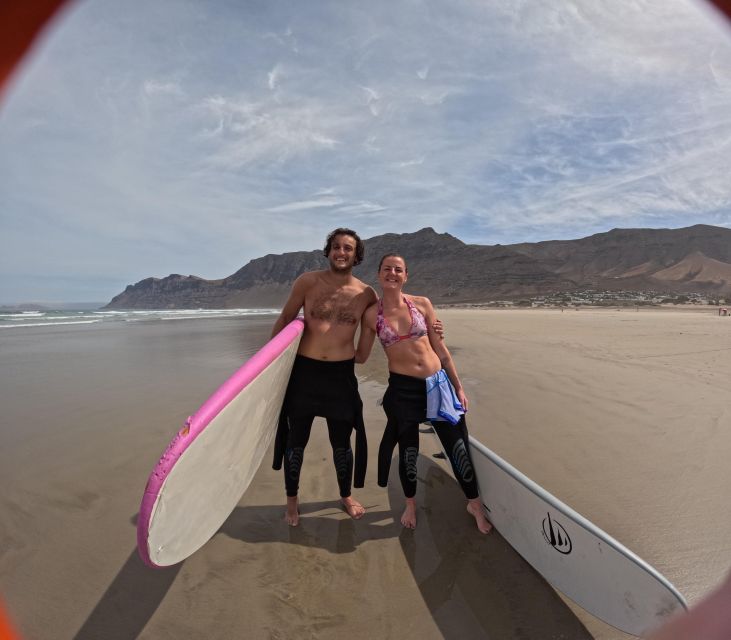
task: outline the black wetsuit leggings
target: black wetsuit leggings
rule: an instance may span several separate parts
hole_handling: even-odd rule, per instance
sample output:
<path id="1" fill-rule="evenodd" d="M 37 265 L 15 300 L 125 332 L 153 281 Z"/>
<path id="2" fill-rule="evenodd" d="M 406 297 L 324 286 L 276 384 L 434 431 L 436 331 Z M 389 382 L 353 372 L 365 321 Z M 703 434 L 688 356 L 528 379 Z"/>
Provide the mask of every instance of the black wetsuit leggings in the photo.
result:
<path id="1" fill-rule="evenodd" d="M 419 448 L 419 424 L 426 420 L 426 384 L 423 379 L 392 373 L 389 378 L 389 386 L 384 397 L 383 406 L 387 416 L 387 424 L 379 447 L 378 468 L 378 484 L 383 487 L 387 486 L 392 454 L 397 443 L 399 447 L 399 475 L 405 497 L 410 498 L 416 494 L 417 482 L 417 460 Z M 463 415 L 457 426 L 445 421 L 432 421 L 432 425 L 446 452 L 454 474 L 465 495 L 469 499 L 478 498 L 479 492 L 469 451 L 466 421 Z"/>
<path id="2" fill-rule="evenodd" d="M 286 496 L 291 497 L 297 496 L 304 451 L 309 439 L 314 415 L 307 416 L 289 417 L 289 432 L 283 461 L 285 480 Z M 349 497 L 351 493 L 351 485 L 353 474 L 353 454 L 350 440 L 353 429 L 353 421 L 326 419 L 340 494 L 341 497 Z"/>

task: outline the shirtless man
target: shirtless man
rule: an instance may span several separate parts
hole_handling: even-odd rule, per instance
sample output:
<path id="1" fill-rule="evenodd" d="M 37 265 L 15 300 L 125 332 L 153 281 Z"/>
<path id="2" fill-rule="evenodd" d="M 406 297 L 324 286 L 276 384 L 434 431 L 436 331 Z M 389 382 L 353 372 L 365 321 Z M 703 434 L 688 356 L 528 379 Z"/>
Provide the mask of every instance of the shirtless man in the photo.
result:
<path id="1" fill-rule="evenodd" d="M 327 238 L 324 253 L 329 262 L 329 269 L 304 273 L 294 283 L 289 297 L 273 328 L 273 337 L 304 309 L 305 326 L 289 382 L 279 426 L 273 468 L 280 469 L 283 460 L 287 498 L 286 521 L 291 527 L 299 524 L 298 498 L 299 478 L 304 453 L 314 416 L 326 418 L 342 506 L 353 519 L 360 519 L 366 510 L 351 495 L 351 483 L 353 476 L 353 454 L 350 443 L 351 432 L 356 428 L 355 487 L 363 487 L 367 455 L 361 403 L 354 371 L 354 337 L 364 311 L 378 299 L 374 290 L 351 274 L 353 267 L 362 261 L 364 253 L 363 241 L 351 229 L 337 228 Z"/>

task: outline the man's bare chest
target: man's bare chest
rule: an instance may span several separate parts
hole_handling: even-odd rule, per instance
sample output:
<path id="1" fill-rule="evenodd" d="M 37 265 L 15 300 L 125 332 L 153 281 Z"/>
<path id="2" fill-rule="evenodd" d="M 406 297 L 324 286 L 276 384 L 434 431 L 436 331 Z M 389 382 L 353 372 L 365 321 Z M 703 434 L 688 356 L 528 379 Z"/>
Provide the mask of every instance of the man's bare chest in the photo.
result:
<path id="1" fill-rule="evenodd" d="M 321 290 L 313 292 L 305 301 L 305 313 L 306 317 L 313 320 L 345 325 L 354 325 L 358 323 L 363 311 L 360 299 L 359 292 L 347 290 Z"/>

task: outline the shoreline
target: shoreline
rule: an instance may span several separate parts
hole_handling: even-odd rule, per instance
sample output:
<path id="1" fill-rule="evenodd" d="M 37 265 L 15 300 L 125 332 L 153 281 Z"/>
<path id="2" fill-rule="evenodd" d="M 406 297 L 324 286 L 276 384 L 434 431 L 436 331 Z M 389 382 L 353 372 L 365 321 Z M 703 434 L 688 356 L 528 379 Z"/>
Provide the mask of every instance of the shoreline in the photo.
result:
<path id="1" fill-rule="evenodd" d="M 583 305 L 569 305 L 565 306 L 557 305 L 514 305 L 498 303 L 488 303 L 470 303 L 434 304 L 435 309 L 473 310 L 488 311 L 541 311 L 597 311 L 668 312 L 676 311 L 686 313 L 697 313 L 719 315 L 719 310 L 726 309 L 731 313 L 731 303 L 727 305 L 661 305 L 639 304 Z"/>

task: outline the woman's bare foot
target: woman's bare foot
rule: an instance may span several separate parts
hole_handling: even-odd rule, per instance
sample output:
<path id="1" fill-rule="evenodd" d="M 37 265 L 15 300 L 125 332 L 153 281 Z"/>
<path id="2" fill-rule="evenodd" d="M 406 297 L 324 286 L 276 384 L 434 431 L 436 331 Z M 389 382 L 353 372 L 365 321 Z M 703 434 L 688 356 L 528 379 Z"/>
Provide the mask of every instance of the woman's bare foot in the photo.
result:
<path id="1" fill-rule="evenodd" d="M 478 528 L 481 533 L 486 534 L 492 530 L 492 525 L 486 517 L 483 510 L 479 497 L 468 501 L 467 510 L 475 519 Z"/>
<path id="2" fill-rule="evenodd" d="M 298 498 L 297 496 L 291 497 L 287 496 L 287 501 L 286 510 L 284 519 L 288 525 L 293 527 L 298 526 L 299 521 Z"/>
<path id="3" fill-rule="evenodd" d="M 359 519 L 363 516 L 365 512 L 365 508 L 361 504 L 355 500 L 350 496 L 341 498 L 341 503 L 343 507 L 350 517 L 354 519 Z"/>
<path id="4" fill-rule="evenodd" d="M 405 528 L 410 529 L 415 529 L 416 525 L 416 502 L 415 498 L 406 498 L 406 506 L 401 518 L 401 523 Z"/>

